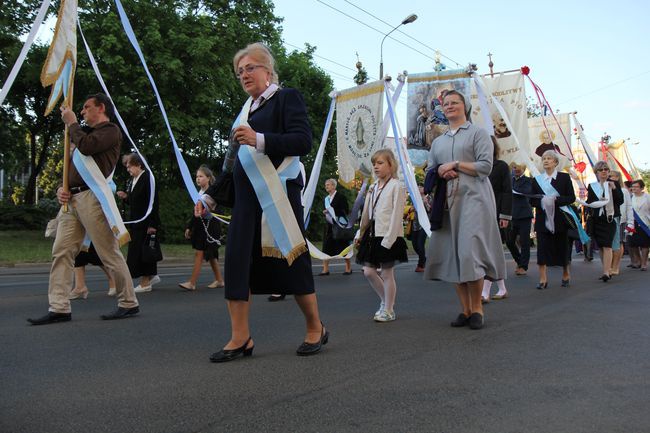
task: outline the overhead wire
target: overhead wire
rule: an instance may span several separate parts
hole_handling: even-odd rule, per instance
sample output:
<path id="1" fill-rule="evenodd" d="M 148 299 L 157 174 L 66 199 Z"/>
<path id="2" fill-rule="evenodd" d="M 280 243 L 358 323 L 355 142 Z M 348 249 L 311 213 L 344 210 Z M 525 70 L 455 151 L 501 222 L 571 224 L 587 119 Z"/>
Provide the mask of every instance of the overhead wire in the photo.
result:
<path id="1" fill-rule="evenodd" d="M 439 50 L 432 47 L 401 30 L 397 29 L 397 32 L 403 35 L 425 47 L 435 52 L 444 58 L 456 64 L 457 66 L 462 67 L 462 65 L 458 62 L 445 55 Z M 348 0 L 343 0 L 347 3 L 379 21 L 393 28 L 393 24 L 389 23 L 357 5 L 352 2 Z"/>
<path id="2" fill-rule="evenodd" d="M 322 4 L 359 23 L 375 31 L 380 34 L 384 35 L 384 32 L 364 22 L 353 16 L 348 14 L 321 0 L 315 0 Z M 388 36 L 389 38 L 402 45 L 422 55 L 435 61 L 436 59 L 425 53 L 391 36 Z"/>

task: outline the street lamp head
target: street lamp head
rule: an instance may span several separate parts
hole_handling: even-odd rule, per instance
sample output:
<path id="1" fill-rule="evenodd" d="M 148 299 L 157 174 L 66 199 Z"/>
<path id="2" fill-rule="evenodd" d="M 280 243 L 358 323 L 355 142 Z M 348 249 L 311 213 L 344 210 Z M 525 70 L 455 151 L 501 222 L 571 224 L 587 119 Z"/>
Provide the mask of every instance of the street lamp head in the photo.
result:
<path id="1" fill-rule="evenodd" d="M 405 18 L 402 22 L 401 24 L 403 25 L 411 23 L 415 21 L 418 17 L 416 14 L 411 14 Z"/>

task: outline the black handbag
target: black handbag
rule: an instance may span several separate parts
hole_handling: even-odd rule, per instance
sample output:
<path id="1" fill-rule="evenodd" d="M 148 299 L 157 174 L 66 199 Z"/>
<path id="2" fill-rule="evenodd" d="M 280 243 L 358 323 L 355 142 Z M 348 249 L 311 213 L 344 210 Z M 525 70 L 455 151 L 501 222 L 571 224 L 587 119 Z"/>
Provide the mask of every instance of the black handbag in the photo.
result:
<path id="1" fill-rule="evenodd" d="M 160 244 L 155 234 L 150 234 L 145 237 L 144 242 L 142 246 L 142 253 L 141 260 L 146 263 L 153 263 L 161 261 L 163 258 L 161 249 Z"/>
<path id="2" fill-rule="evenodd" d="M 338 240 L 344 240 L 349 241 L 353 239 L 356 233 L 354 226 L 350 227 L 343 227 L 339 226 L 335 221 L 332 225 L 332 235 L 333 239 Z"/>
<path id="3" fill-rule="evenodd" d="M 206 194 L 213 198 L 217 204 L 225 207 L 232 208 L 235 202 L 235 195 L 233 173 L 228 171 L 223 171 L 219 176 L 214 183 L 210 186 L 206 192 Z"/>

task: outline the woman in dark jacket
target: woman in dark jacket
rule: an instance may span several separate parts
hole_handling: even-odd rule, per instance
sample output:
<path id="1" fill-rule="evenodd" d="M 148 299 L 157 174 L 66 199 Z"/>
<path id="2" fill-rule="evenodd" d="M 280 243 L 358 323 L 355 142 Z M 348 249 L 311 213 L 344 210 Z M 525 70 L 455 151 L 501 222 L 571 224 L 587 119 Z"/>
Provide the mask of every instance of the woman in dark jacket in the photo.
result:
<path id="1" fill-rule="evenodd" d="M 588 225 L 589 230 L 589 234 L 599 246 L 601 260 L 603 268 L 603 274 L 599 279 L 606 283 L 611 277 L 612 262 L 613 256 L 612 245 L 618 226 L 616 219 L 620 217 L 620 207 L 623 202 L 623 195 L 620 184 L 609 179 L 610 169 L 605 161 L 599 161 L 594 165 L 594 170 L 596 174 L 597 181 L 592 183 L 588 187 L 588 191 L 587 204 L 590 205 L 589 217 L 590 221 Z"/>
<path id="2" fill-rule="evenodd" d="M 571 243 L 568 236 L 568 230 L 570 226 L 569 219 L 572 217 L 560 208 L 566 208 L 575 202 L 575 195 L 571 179 L 569 174 L 557 171 L 559 160 L 557 153 L 551 150 L 546 150 L 542 156 L 542 163 L 544 171 L 533 180 L 533 194 L 539 196 L 543 194 L 544 198 L 532 198 L 531 203 L 536 209 L 534 227 L 538 243 L 537 252 L 537 261 L 540 275 L 537 289 L 544 289 L 548 288 L 547 275 L 547 266 L 563 266 L 562 287 L 567 287 L 570 283 L 570 265 Z M 548 215 L 554 215 L 550 219 Z"/>
<path id="3" fill-rule="evenodd" d="M 301 200 L 303 181 L 296 158 L 308 154 L 312 144 L 311 128 L 302 96 L 295 89 L 280 89 L 272 55 L 265 45 L 257 42 L 236 53 L 233 62 L 234 69 L 243 88 L 250 97 L 236 121 L 237 126 L 233 129 L 231 149 L 237 149 L 232 173 L 234 182 L 235 201 L 228 233 L 228 246 L 225 259 L 225 291 L 232 328 L 231 339 L 223 348 L 210 356 L 211 362 L 223 362 L 252 354 L 254 345 L 249 327 L 250 294 L 293 294 L 305 318 L 307 330 L 304 341 L 296 351 L 300 356 L 316 354 L 328 340 L 329 334 L 320 321 L 309 254 L 304 237 L 303 208 Z M 291 247 L 286 255 L 278 249 L 279 243 L 289 240 Z M 265 220 L 268 224 L 262 225 L 262 204 L 268 211 Z M 200 201 L 194 213 L 203 215 L 203 207 Z M 273 225 L 272 219 L 279 215 L 282 223 Z M 204 196 L 204 200 L 211 206 L 210 200 Z M 281 237 L 286 232 L 287 238 Z"/>
<path id="4" fill-rule="evenodd" d="M 348 224 L 349 206 L 345 196 L 336 192 L 337 183 L 335 179 L 329 179 L 325 181 L 325 188 L 328 195 L 325 198 L 326 207 L 323 211 L 327 219 L 323 244 L 323 252 L 328 255 L 333 256 L 339 255 L 345 248 L 349 246 L 352 240 L 342 239 L 335 239 L 333 233 L 333 224 L 337 224 L 337 219 L 339 224 Z M 325 276 L 329 275 L 329 260 L 323 260 L 323 268 L 319 276 Z M 349 275 L 352 273 L 350 259 L 345 259 L 345 268 L 344 275 Z M 328 207 L 335 214 L 332 216 Z"/>
<path id="5" fill-rule="evenodd" d="M 152 211 L 143 221 L 127 225 L 131 239 L 128 247 L 127 262 L 132 279 L 140 277 L 140 284 L 133 289 L 138 293 L 151 291 L 152 285 L 160 281 L 157 275 L 157 262 L 150 262 L 143 260 L 143 245 L 148 235 L 155 235 L 160 226 L 160 220 L 158 206 L 158 197 L 157 190 L 155 190 Z M 149 174 L 140 158 L 135 152 L 126 157 L 126 168 L 133 179 L 128 192 L 118 191 L 117 195 L 125 201 L 129 207 L 128 221 L 136 221 L 142 219 L 148 210 L 151 192 Z"/>

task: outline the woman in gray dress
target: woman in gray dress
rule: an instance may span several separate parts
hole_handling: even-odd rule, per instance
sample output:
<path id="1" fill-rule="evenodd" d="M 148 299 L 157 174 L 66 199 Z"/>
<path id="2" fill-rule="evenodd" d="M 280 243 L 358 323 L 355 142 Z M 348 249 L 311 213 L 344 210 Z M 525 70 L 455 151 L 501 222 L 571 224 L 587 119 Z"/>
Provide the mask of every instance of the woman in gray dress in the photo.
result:
<path id="1" fill-rule="evenodd" d="M 484 323 L 481 296 L 484 278 L 496 280 L 505 278 L 505 260 L 496 218 L 487 217 L 496 214 L 495 198 L 488 178 L 493 162 L 493 145 L 487 132 L 471 124 L 467 119 L 465 97 L 457 91 L 450 91 L 444 96 L 443 103 L 444 114 L 449 121 L 449 130 L 434 140 L 429 155 L 430 172 L 427 177 L 438 177 L 436 195 L 445 194 L 436 202 L 435 196 L 433 213 L 439 213 L 441 227 L 433 231 L 428 247 L 424 278 L 454 283 L 463 310 L 451 325 L 456 328 L 469 325 L 471 329 L 481 329 Z"/>

